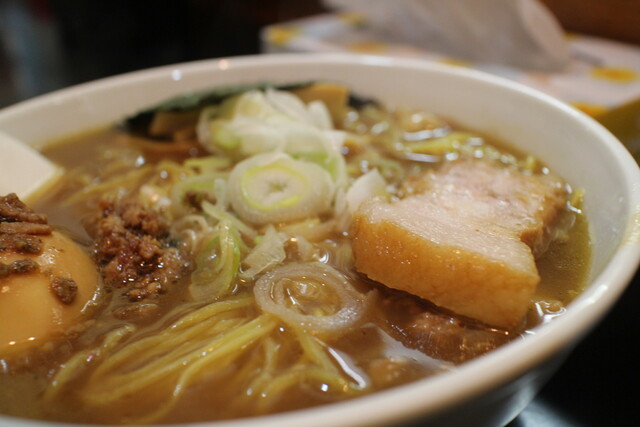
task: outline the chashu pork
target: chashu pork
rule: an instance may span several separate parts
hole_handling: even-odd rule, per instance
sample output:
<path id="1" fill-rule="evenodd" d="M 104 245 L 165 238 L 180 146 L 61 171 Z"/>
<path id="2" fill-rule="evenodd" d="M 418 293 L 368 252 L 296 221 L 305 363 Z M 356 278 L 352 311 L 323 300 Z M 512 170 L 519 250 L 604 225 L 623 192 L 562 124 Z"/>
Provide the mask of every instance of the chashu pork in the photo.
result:
<path id="1" fill-rule="evenodd" d="M 362 204 L 354 217 L 352 232 L 357 271 L 389 287 L 405 291 L 430 301 L 440 307 L 499 328 L 512 329 L 518 326 L 525 314 L 540 279 L 533 254 L 542 252 L 547 244 L 550 227 L 565 205 L 566 193 L 563 183 L 547 175 L 530 175 L 483 160 L 474 159 L 453 162 L 413 180 L 406 185 L 409 196 L 395 203 L 373 200 Z"/>

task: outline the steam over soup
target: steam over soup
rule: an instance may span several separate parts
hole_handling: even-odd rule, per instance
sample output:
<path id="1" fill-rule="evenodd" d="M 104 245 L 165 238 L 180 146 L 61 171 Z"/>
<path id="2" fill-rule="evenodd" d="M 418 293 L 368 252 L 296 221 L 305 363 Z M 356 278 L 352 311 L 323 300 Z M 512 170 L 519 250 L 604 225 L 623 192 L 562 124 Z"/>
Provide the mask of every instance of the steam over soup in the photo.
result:
<path id="1" fill-rule="evenodd" d="M 280 87 L 232 88 L 173 100 L 113 126 L 49 144 L 43 154 L 66 168 L 66 175 L 49 194 L 28 208 L 12 194 L 0 199 L 0 307 L 12 307 L 0 313 L 0 412 L 14 416 L 83 423 L 165 423 L 236 418 L 284 411 L 348 399 L 441 373 L 519 337 L 559 314 L 584 285 L 589 257 L 589 237 L 580 206 L 581 196 L 537 160 L 422 111 L 392 108 L 351 95 L 347 88 L 330 82 Z M 56 261 L 47 263 L 46 251 L 57 254 Z"/>

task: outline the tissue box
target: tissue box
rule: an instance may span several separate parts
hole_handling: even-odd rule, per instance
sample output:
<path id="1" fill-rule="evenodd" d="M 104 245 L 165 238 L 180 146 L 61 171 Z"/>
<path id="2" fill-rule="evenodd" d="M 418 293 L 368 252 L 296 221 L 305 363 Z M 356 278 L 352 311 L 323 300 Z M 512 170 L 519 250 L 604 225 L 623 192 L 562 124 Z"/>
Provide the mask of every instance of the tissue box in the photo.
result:
<path id="1" fill-rule="evenodd" d="M 530 72 L 505 66 L 470 62 L 428 51 L 415 46 L 390 42 L 369 30 L 363 17 L 356 13 L 324 14 L 270 26 L 263 29 L 261 36 L 264 53 L 289 52 L 347 52 L 415 58 L 473 68 L 501 76 L 530 86 L 555 97 L 579 109 L 598 120 L 619 137 L 640 163 L 640 48 L 622 43 L 576 34 L 567 34 L 567 42 L 573 58 L 568 67 L 561 73 Z"/>

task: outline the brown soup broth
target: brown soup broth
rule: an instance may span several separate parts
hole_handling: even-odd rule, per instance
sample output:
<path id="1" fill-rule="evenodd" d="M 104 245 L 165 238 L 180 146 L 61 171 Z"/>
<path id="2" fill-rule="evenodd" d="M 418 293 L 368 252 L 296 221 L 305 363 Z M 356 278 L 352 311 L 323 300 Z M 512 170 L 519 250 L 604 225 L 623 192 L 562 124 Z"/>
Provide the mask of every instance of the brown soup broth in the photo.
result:
<path id="1" fill-rule="evenodd" d="M 574 219 L 565 239 L 554 240 L 537 264 L 542 279 L 525 324 L 516 332 L 498 331 L 465 319 L 458 320 L 476 336 L 488 333 L 492 341 L 463 356 L 452 354 L 460 351 L 455 342 L 436 351 L 428 348 L 429 344 L 415 339 L 401 340 L 413 325 L 415 313 L 429 312 L 445 317 L 451 315 L 407 293 L 390 290 L 359 275 L 350 263 L 349 236 L 335 234 L 315 245 L 322 259 L 338 264 L 338 268 L 350 277 L 359 291 L 377 290 L 375 306 L 360 326 L 343 336 L 321 340 L 311 337 L 309 345 L 323 353 L 319 360 L 340 360 L 336 369 L 341 379 L 323 384 L 318 378 L 290 371 L 293 365 L 305 366 L 306 354 L 288 326 L 278 323 L 266 339 L 252 345 L 239 357 L 224 356 L 195 383 L 179 391 L 179 399 L 167 405 L 168 394 L 175 393 L 176 373 L 106 404 L 87 406 L 84 402 L 85 385 L 100 366 L 89 363 L 65 387 L 64 397 L 47 400 L 42 397 L 57 370 L 75 354 L 99 346 L 108 334 L 127 325 L 134 325 L 137 330 L 113 347 L 112 351 L 121 350 L 128 344 L 157 334 L 200 305 L 189 301 L 187 290 L 190 277 L 184 277 L 158 300 L 158 309 L 144 319 L 120 320 L 111 316 L 111 310 L 124 300 L 117 289 L 103 292 L 98 309 L 78 332 L 18 360 L 0 360 L 0 413 L 23 417 L 73 422 L 106 423 L 141 422 L 179 422 L 236 418 L 285 411 L 338 401 L 417 380 L 449 369 L 496 346 L 516 338 L 560 313 L 583 288 L 588 273 L 590 248 L 588 225 L 583 215 L 568 214 Z M 202 153 L 199 147 L 173 152 L 149 152 L 146 145 L 118 128 L 105 128 L 51 143 L 43 150 L 45 155 L 71 172 L 47 195 L 39 200 L 31 207 L 48 215 L 50 223 L 63 230 L 90 252 L 91 240 L 85 228 L 95 206 L 58 203 L 99 175 L 111 176 L 129 168 L 169 159 L 179 162 Z M 405 174 L 438 166 L 438 162 L 398 160 Z M 233 326 L 237 316 L 258 317 L 261 311 L 253 305 L 241 309 L 227 320 Z M 251 282 L 236 284 L 236 295 L 251 295 Z M 355 142 L 349 148 L 347 158 L 359 155 L 359 148 Z M 168 408 L 166 412 L 146 419 L 144 414 L 152 414 L 165 404 Z M 344 127 L 354 129 L 359 122 L 353 115 Z M 494 140 L 486 139 L 494 146 L 521 158 Z M 386 148 L 378 146 L 374 158 L 385 155 Z M 351 162 L 348 167 L 364 169 L 363 163 Z M 436 363 L 435 358 L 449 361 L 445 368 Z M 104 391 L 97 384 L 88 390 Z M 270 382 L 279 384 L 270 389 L 266 386 Z M 189 347 L 193 342 L 187 341 L 179 345 Z"/>

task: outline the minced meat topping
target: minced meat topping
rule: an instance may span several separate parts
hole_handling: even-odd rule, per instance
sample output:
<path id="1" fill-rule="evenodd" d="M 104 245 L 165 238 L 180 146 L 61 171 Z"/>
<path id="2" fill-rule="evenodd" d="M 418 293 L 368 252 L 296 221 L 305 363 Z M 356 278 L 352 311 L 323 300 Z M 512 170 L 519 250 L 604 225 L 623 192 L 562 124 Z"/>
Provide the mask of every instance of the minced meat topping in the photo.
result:
<path id="1" fill-rule="evenodd" d="M 188 269 L 188 263 L 169 237 L 169 225 L 160 213 L 144 207 L 139 202 L 128 202 L 116 203 L 104 201 L 100 205 L 102 214 L 95 227 L 94 254 L 97 261 L 103 267 L 103 277 L 106 284 L 115 288 L 122 288 L 130 301 L 137 301 L 147 298 L 155 298 L 166 291 Z"/>
<path id="2" fill-rule="evenodd" d="M 6 223 L 21 222 L 35 224 L 47 224 L 47 219 L 46 215 L 35 212 L 24 204 L 15 193 L 11 193 L 5 196 L 0 196 L 0 223 Z"/>
<path id="3" fill-rule="evenodd" d="M 38 254 L 42 252 L 41 240 L 37 235 L 49 235 L 52 231 L 51 227 L 47 224 L 47 217 L 42 214 L 36 213 L 22 202 L 15 193 L 11 193 L 5 196 L 0 196 L 0 251 L 9 251 L 26 254 Z"/>
<path id="4" fill-rule="evenodd" d="M 60 302 L 64 304 L 71 304 L 75 299 L 77 294 L 78 288 L 76 282 L 72 279 L 59 277 L 55 277 L 50 284 L 51 290 Z"/>
<path id="5" fill-rule="evenodd" d="M 0 233 L 0 251 L 15 252 L 23 254 L 29 254 L 36 255 L 42 253 L 42 240 L 36 236 L 24 234 L 16 234 Z"/>
<path id="6" fill-rule="evenodd" d="M 6 277 L 12 274 L 25 274 L 37 271 L 39 267 L 37 263 L 31 259 L 25 258 L 13 262 L 9 264 L 5 264 L 0 261 L 0 278 Z"/>

